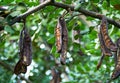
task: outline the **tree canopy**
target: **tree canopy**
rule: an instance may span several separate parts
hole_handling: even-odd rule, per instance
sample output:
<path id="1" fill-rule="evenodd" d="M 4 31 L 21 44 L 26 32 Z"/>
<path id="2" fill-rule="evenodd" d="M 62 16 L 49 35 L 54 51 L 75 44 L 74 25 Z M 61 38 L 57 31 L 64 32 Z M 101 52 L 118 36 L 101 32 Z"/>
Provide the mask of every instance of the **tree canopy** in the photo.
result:
<path id="1" fill-rule="evenodd" d="M 114 71 L 120 72 L 119 65 L 119 43 L 120 42 L 116 43 L 117 39 L 120 38 L 120 1 L 118 0 L 0 0 L 0 83 L 58 83 L 107 83 L 118 83 L 120 79 L 119 76 L 116 80 L 110 79 Z M 24 66 L 27 67 L 27 71 L 24 75 L 23 73 L 18 75 L 14 74 L 14 70 L 15 66 L 20 59 L 20 47 L 24 48 L 24 46 L 22 47 L 20 43 L 20 33 L 23 29 L 24 25 L 27 29 L 27 31 L 31 39 L 32 47 L 32 50 L 28 50 L 24 49 L 25 52 L 28 53 L 28 51 L 32 52 L 32 61 L 30 65 Z M 68 34 L 62 33 L 61 37 L 63 42 L 60 44 L 65 48 L 66 54 L 65 64 L 61 64 L 60 59 L 60 53 L 57 52 L 55 32 L 60 17 L 62 17 L 65 21 Z M 107 48 L 112 54 L 109 56 L 105 55 L 102 62 L 101 66 L 98 71 L 97 66 L 101 58 L 102 54 L 104 55 L 105 46 L 108 47 L 107 38 L 105 41 L 106 34 L 107 34 L 109 41 L 118 47 L 114 50 Z M 68 44 L 64 43 L 64 40 L 66 40 L 66 36 L 64 39 L 64 35 L 68 35 Z M 101 41 L 98 35 L 99 33 L 102 34 Z M 118 64 L 115 55 L 118 55 Z M 100 30 L 103 25 L 105 26 L 104 29 Z M 118 65 L 118 71 L 116 66 L 116 65 Z M 61 26 L 65 23 L 61 23 Z M 25 38 L 25 32 L 23 35 Z M 27 42 L 25 45 L 29 44 Z M 104 44 L 100 42 L 104 42 Z M 24 37 L 23 42 L 24 44 Z M 104 31 L 105 28 L 105 33 Z"/>

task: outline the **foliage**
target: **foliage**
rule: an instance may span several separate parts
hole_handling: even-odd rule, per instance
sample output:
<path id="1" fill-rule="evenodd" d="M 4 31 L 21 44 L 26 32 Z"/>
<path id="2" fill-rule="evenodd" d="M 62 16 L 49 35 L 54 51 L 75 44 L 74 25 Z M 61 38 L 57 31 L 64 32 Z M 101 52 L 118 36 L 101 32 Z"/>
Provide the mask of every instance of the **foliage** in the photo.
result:
<path id="1" fill-rule="evenodd" d="M 58 8 L 51 6 L 47 6 L 41 10 L 32 14 L 27 17 L 27 27 L 31 36 L 32 41 L 33 55 L 33 59 L 32 64 L 28 67 L 28 71 L 25 75 L 21 74 L 32 81 L 30 82 L 37 83 L 48 83 L 52 78 L 51 73 L 51 69 L 55 67 L 57 69 L 61 72 L 62 83 L 104 83 L 108 82 L 113 71 L 115 63 L 114 62 L 114 57 L 105 57 L 105 58 L 101 67 L 99 70 L 96 70 L 96 66 L 101 56 L 100 46 L 99 43 L 97 35 L 97 30 L 100 23 L 100 20 L 87 16 L 82 15 L 77 12 L 72 12 L 68 13 L 65 17 L 67 24 L 68 31 L 69 37 L 68 49 L 67 58 L 67 64 L 63 66 L 61 65 L 57 65 L 56 62 L 59 62 L 59 55 L 56 51 L 55 43 L 54 30 L 56 26 L 58 17 L 66 10 L 59 8 Z M 4 61 L 5 63 L 10 64 L 7 66 L 15 66 L 15 65 L 19 59 L 18 53 L 19 51 L 18 44 L 19 38 L 19 34 L 22 29 L 23 25 L 21 22 L 17 23 L 12 26 L 7 25 L 5 21 L 10 22 L 14 17 L 18 16 L 26 11 L 26 10 L 39 4 L 39 0 L 6 0 L 1 0 L 0 4 L 1 6 L 5 6 L 9 8 L 8 10 L 10 13 L 6 16 L 8 17 L 4 18 L 0 16 L 0 25 L 4 26 L 4 30 L 0 32 L 0 61 Z M 115 4 L 115 1 L 105 0 L 57 0 L 55 1 L 67 4 L 72 4 L 76 5 L 76 9 L 81 7 L 82 8 L 92 11 L 97 12 L 115 20 L 119 21 L 120 17 L 119 15 L 120 11 L 119 2 Z M 0 82 L 3 83 L 15 83 L 18 81 L 19 77 L 18 77 L 1 65 L 0 66 Z M 113 41 L 114 41 L 119 37 L 120 37 L 119 29 L 112 25 L 109 25 L 109 34 Z M 78 35 L 74 35 L 72 30 L 80 30 L 80 33 Z M 80 43 L 76 43 L 73 39 L 80 39 Z M 111 82 L 115 83 L 118 83 L 119 79 L 119 78 Z M 118 5 L 116 9 L 115 5 Z M 22 78 L 21 81 L 23 82 Z"/>

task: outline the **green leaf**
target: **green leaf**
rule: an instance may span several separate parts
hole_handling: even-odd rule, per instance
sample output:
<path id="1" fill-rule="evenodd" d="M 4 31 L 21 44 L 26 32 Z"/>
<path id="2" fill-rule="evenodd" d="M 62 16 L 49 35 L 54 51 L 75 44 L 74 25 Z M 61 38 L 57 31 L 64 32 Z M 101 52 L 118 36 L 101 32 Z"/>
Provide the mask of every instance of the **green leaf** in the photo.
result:
<path id="1" fill-rule="evenodd" d="M 76 43 L 73 43 L 73 47 L 74 51 L 78 51 L 77 52 L 80 50 L 80 44 Z"/>
<path id="2" fill-rule="evenodd" d="M 18 36 L 13 36 L 8 39 L 12 40 L 16 40 L 20 37 Z"/>
<path id="3" fill-rule="evenodd" d="M 6 31 L 11 34 L 15 33 L 14 32 L 14 30 L 8 25 L 6 25 L 4 29 Z"/>
<path id="4" fill-rule="evenodd" d="M 10 14 L 13 18 L 14 17 L 20 15 L 21 12 L 19 11 L 15 11 Z"/>
<path id="5" fill-rule="evenodd" d="M 55 42 L 55 37 L 53 36 L 54 37 L 51 37 L 46 41 L 50 44 L 54 44 Z"/>
<path id="6" fill-rule="evenodd" d="M 56 45 L 52 46 L 52 48 L 50 52 L 52 54 L 56 53 L 56 46 L 54 46 Z"/>
<path id="7" fill-rule="evenodd" d="M 110 1 L 112 5 L 119 4 L 120 4 L 120 0 L 110 0 Z"/>

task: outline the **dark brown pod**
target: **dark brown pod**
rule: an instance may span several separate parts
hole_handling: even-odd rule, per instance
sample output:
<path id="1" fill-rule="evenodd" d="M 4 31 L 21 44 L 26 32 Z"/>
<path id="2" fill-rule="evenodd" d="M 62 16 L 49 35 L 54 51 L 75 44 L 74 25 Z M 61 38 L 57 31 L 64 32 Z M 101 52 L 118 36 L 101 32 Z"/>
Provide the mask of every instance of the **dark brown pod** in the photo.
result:
<path id="1" fill-rule="evenodd" d="M 110 50 L 110 49 L 107 48 L 103 39 L 102 36 L 101 32 L 98 33 L 98 39 L 99 37 L 100 44 L 102 55 L 99 62 L 98 61 L 97 67 L 97 71 L 99 69 L 101 65 L 105 55 L 112 56 L 112 54 Z"/>
<path id="2" fill-rule="evenodd" d="M 25 26 L 25 22 L 24 21 L 24 26 L 20 34 L 19 44 L 20 54 L 19 52 L 20 59 L 16 65 L 14 69 L 14 73 L 18 75 L 18 74 L 22 73 L 26 73 L 27 69 L 27 66 L 31 64 L 32 60 L 32 48 L 30 35 L 29 35 Z"/>
<path id="3" fill-rule="evenodd" d="M 14 73 L 17 75 L 21 74 L 19 73 L 24 73 L 25 74 L 27 70 L 27 66 L 23 65 L 21 61 L 22 60 L 19 60 L 14 69 Z"/>
<path id="4" fill-rule="evenodd" d="M 113 71 L 111 79 L 115 79 L 119 77 L 120 75 L 120 38 L 119 38 L 116 43 L 117 47 L 118 47 L 117 51 L 116 55 L 117 53 L 117 63 L 116 63 L 114 71 Z"/>
<path id="5" fill-rule="evenodd" d="M 108 25 L 107 20 L 105 16 L 104 17 L 103 15 L 102 20 L 100 27 L 100 31 L 102 35 L 102 37 L 105 43 L 106 47 L 112 51 L 116 51 L 117 49 L 116 45 L 115 45 L 111 39 L 108 34 Z"/>
<path id="6" fill-rule="evenodd" d="M 68 37 L 68 31 L 66 26 L 66 22 L 65 22 L 64 18 L 61 17 L 60 20 L 61 20 L 62 28 L 62 48 L 60 58 L 62 64 L 65 64 L 66 62 L 66 57 L 67 51 Z"/>
<path id="7" fill-rule="evenodd" d="M 30 36 L 27 31 L 25 27 L 24 31 L 23 44 L 23 48 L 21 54 L 21 59 L 23 64 L 28 66 L 29 65 L 31 64 L 32 58 L 32 49 L 31 40 Z"/>
<path id="8" fill-rule="evenodd" d="M 101 34 L 101 33 L 102 32 L 98 33 L 98 35 L 100 43 L 101 50 L 104 56 L 105 55 L 111 56 L 113 54 L 111 52 L 106 46 Z"/>
<path id="9" fill-rule="evenodd" d="M 55 33 L 56 43 L 57 52 L 60 53 L 62 48 L 62 28 L 61 19 L 59 17 L 57 25 L 55 29 Z"/>

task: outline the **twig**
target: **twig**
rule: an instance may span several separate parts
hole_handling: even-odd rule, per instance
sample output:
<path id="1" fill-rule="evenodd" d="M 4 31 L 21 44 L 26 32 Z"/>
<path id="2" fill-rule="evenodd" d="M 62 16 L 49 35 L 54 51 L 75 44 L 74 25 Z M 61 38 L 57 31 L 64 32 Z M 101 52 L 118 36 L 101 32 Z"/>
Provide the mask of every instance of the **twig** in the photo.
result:
<path id="1" fill-rule="evenodd" d="M 69 5 L 56 2 L 50 4 L 53 6 L 57 6 L 56 7 L 67 9 L 65 10 L 71 9 L 73 11 L 81 12 L 83 14 L 87 16 L 90 16 L 98 19 L 102 19 L 101 15 L 100 17 L 101 14 L 91 11 L 86 10 L 82 8 L 77 9 L 79 10 L 74 10 L 74 8 L 76 7 L 72 6 Z M 112 24 L 117 27 L 120 28 L 120 23 L 119 23 L 112 19 L 108 18 L 107 19 L 110 24 Z"/>
<path id="2" fill-rule="evenodd" d="M 36 12 L 41 9 L 45 7 L 50 4 L 51 0 L 48 0 L 44 2 L 37 6 L 33 8 L 31 8 L 27 11 L 21 15 L 12 20 L 13 21 L 9 23 L 9 25 L 13 25 L 14 23 L 18 22 L 22 19 L 27 17 L 29 15 L 35 12 Z"/>
<path id="3" fill-rule="evenodd" d="M 76 7 L 65 4 L 53 1 L 55 2 L 52 1 L 54 0 L 48 0 L 35 7 L 27 11 L 21 15 L 13 19 L 12 22 L 9 23 L 9 25 L 13 25 L 14 23 L 18 22 L 22 19 L 35 12 L 36 12 L 41 9 L 45 7 L 50 5 L 53 6 L 60 8 L 66 9 L 66 10 L 70 9 L 72 11 L 76 11 L 81 13 L 87 16 L 90 16 L 98 19 L 102 19 L 101 15 L 100 17 L 101 14 L 91 11 L 86 10 L 82 8 L 80 8 L 77 10 L 73 9 Z M 120 23 L 119 23 L 116 21 L 112 19 L 108 18 L 107 19 L 110 24 L 112 24 L 117 27 L 120 28 Z"/>

